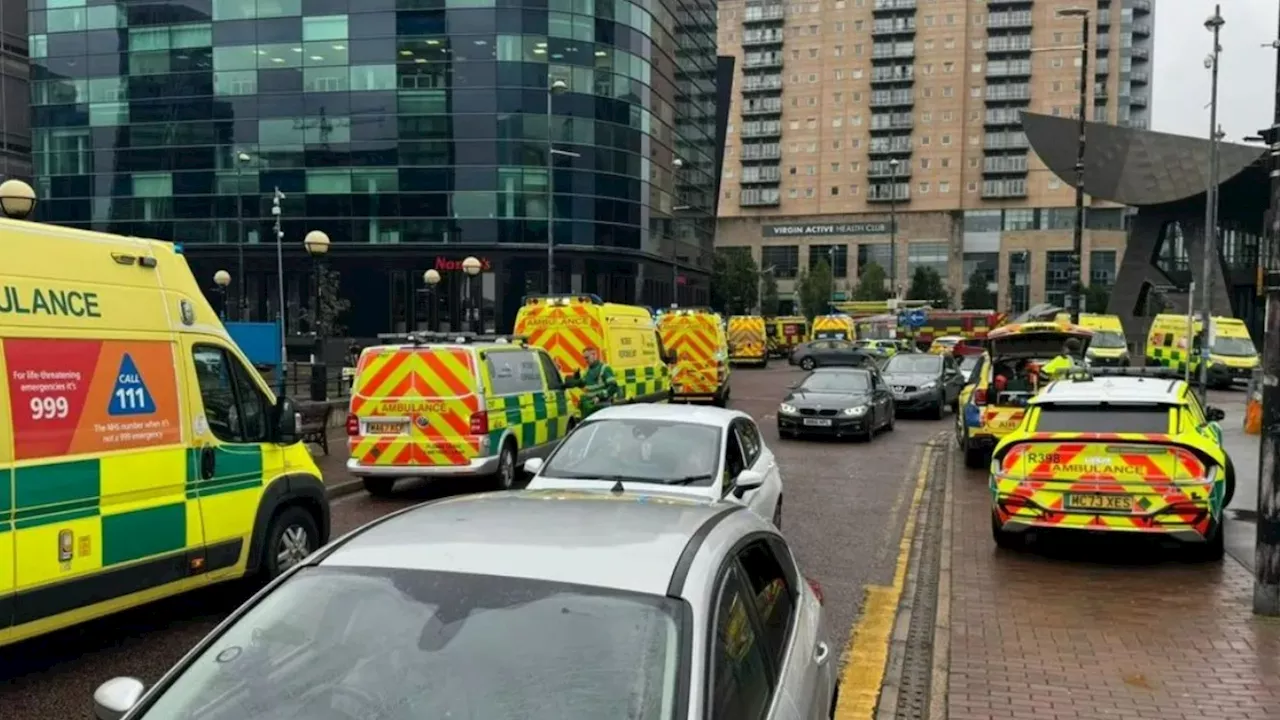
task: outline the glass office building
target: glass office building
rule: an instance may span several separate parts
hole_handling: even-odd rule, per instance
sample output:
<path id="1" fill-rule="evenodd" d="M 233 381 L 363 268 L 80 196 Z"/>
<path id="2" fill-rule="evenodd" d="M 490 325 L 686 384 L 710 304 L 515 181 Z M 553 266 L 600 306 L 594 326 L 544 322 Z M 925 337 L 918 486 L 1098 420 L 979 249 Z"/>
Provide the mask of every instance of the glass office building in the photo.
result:
<path id="1" fill-rule="evenodd" d="M 270 320 L 277 312 L 277 255 L 273 194 L 280 190 L 287 326 L 303 332 L 313 295 L 311 264 L 301 242 L 308 230 L 323 230 L 334 243 L 327 259 L 352 306 L 343 321 L 352 336 L 427 328 L 458 329 L 464 319 L 497 330 L 508 329 L 524 295 L 545 291 L 549 203 L 556 248 L 555 289 L 653 305 L 669 303 L 676 288 L 683 302 L 706 302 L 716 198 L 715 6 L 705 0 L 29 0 L 34 162 L 41 220 L 179 242 L 201 281 L 223 268 L 232 274 L 228 315 Z M 468 255 L 481 259 L 485 271 L 469 282 L 460 266 Z M 432 267 L 443 282 L 428 292 L 421 276 Z"/>

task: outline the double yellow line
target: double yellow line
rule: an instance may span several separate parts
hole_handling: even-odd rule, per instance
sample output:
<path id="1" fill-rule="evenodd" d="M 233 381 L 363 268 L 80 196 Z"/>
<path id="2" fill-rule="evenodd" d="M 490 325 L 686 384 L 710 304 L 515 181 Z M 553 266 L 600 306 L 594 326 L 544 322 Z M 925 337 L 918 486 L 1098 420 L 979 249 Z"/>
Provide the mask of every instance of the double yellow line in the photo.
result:
<path id="1" fill-rule="evenodd" d="M 871 720 L 877 706 L 889 653 L 891 637 L 905 583 L 920 503 L 932 464 L 934 447 L 931 443 L 923 448 L 914 489 L 903 530 L 892 585 L 866 586 L 862 611 L 852 630 L 840 679 L 840 695 L 834 716 L 835 720 Z"/>

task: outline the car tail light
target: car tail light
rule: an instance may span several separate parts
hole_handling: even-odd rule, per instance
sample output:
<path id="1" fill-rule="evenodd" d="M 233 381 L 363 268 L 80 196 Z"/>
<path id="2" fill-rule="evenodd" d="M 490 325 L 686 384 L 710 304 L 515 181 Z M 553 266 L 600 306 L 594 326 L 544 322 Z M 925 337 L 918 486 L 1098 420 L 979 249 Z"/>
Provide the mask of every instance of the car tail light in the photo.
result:
<path id="1" fill-rule="evenodd" d="M 346 430 L 348 435 L 353 437 L 359 435 L 360 426 L 359 425 L 359 418 L 354 414 L 348 414 L 346 421 Z"/>
<path id="2" fill-rule="evenodd" d="M 486 435 L 489 431 L 489 426 L 488 413 L 483 411 L 473 413 L 470 417 L 469 430 L 470 435 Z"/>
<path id="3" fill-rule="evenodd" d="M 977 388 L 973 394 L 973 402 L 977 405 L 985 405 L 987 401 L 987 391 L 983 388 Z"/>
<path id="4" fill-rule="evenodd" d="M 808 578 L 805 579 L 817 598 L 820 604 L 824 604 L 825 600 L 824 594 L 821 585 L 815 580 Z"/>

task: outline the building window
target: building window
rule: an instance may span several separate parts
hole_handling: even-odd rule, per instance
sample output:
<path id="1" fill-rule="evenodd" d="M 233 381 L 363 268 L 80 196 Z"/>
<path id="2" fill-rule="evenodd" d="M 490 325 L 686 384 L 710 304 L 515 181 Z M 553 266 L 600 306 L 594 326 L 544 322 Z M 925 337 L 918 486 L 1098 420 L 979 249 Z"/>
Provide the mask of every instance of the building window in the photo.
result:
<path id="1" fill-rule="evenodd" d="M 996 288 L 999 259 L 999 252 L 990 252 L 970 253 L 966 252 L 963 256 L 963 280 L 965 287 L 968 287 L 975 273 L 979 275 L 981 281 L 986 283 L 987 287 L 992 290 Z"/>
<path id="2" fill-rule="evenodd" d="M 887 276 L 890 270 L 891 262 L 891 248 L 888 242 L 882 243 L 862 243 L 858 245 L 857 258 L 857 270 L 860 277 L 870 263 L 874 263 L 882 268 Z"/>
<path id="3" fill-rule="evenodd" d="M 1115 281 L 1116 273 L 1117 252 L 1113 250 L 1095 250 L 1090 252 L 1090 286 L 1112 287 Z"/>
<path id="4" fill-rule="evenodd" d="M 1046 256 L 1045 281 L 1045 302 L 1059 306 L 1065 306 L 1067 292 L 1070 290 L 1071 264 L 1071 251 L 1047 251 Z"/>
<path id="5" fill-rule="evenodd" d="M 1035 229 L 1036 221 L 1036 211 L 1033 209 L 1009 209 L 1004 212 L 1004 216 L 1003 229 L 1007 231 L 1014 231 L 1031 230 Z"/>
<path id="6" fill-rule="evenodd" d="M 1008 302 L 1009 311 L 1014 314 L 1023 312 L 1029 308 L 1030 304 L 1030 250 L 1017 250 L 1009 253 Z"/>
<path id="7" fill-rule="evenodd" d="M 948 276 L 949 254 L 949 242 L 910 242 L 908 246 L 908 259 L 907 274 L 910 279 L 917 268 L 924 267 L 933 268 L 945 282 Z"/>
<path id="8" fill-rule="evenodd" d="M 1040 229 L 1051 230 L 1068 230 L 1074 228 L 1075 210 L 1072 208 L 1045 208 L 1040 214 L 1039 225 Z"/>
<path id="9" fill-rule="evenodd" d="M 811 245 L 809 251 L 809 268 L 811 273 L 820 260 L 825 260 L 831 268 L 834 278 L 844 278 L 848 276 L 848 245 Z"/>
<path id="10" fill-rule="evenodd" d="M 763 246 L 761 252 L 761 268 L 773 267 L 775 277 L 782 279 L 792 279 L 798 276 L 799 268 L 799 247 L 794 245 L 787 246 Z"/>

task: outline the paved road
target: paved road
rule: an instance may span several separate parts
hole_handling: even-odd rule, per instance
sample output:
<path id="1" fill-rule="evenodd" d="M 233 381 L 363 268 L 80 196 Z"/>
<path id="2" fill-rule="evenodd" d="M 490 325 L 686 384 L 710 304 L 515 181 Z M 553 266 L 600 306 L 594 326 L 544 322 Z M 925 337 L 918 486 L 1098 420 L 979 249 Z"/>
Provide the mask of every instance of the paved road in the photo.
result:
<path id="1" fill-rule="evenodd" d="M 753 415 L 760 422 L 767 441 L 778 456 L 786 481 L 783 525 L 806 574 L 820 582 L 825 590 L 835 639 L 841 644 L 856 615 L 864 585 L 891 583 L 903 519 L 915 486 L 910 467 L 914 455 L 931 436 L 951 428 L 950 416 L 941 421 L 901 419 L 895 432 L 877 437 L 873 443 L 778 440 L 773 416 L 786 387 L 804 374 L 777 364 L 766 370 L 738 369 L 734 373 L 732 405 Z M 6 717 L 36 720 L 84 717 L 95 685 L 116 675 L 132 675 L 152 683 L 247 595 L 247 588 L 236 586 L 190 595 L 0 651 L 0 703 Z M 333 512 L 334 533 L 341 533 L 398 508 L 455 491 L 457 487 L 410 483 L 393 498 L 378 500 L 361 493 L 337 500 Z"/>

